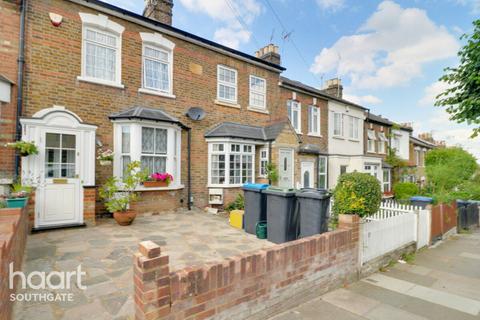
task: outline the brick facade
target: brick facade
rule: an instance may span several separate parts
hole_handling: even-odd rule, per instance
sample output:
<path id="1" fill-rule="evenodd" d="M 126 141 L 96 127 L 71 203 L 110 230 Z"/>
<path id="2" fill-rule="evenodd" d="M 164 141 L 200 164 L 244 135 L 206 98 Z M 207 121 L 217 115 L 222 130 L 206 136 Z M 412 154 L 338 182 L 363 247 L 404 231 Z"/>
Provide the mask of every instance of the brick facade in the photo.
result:
<path id="1" fill-rule="evenodd" d="M 20 15 L 17 1 L 9 0 L 10 1 L 2 0 L 0 3 L 0 34 L 0 62 L 0 74 L 7 78 L 13 82 L 17 81 L 18 62 L 18 55 L 20 24 Z M 14 164 L 14 158 L 15 154 L 13 149 L 4 147 L 5 143 L 15 141 L 16 106 L 17 86 L 14 84 L 11 91 L 11 99 L 10 103 L 0 102 L 0 185 L 9 183 L 13 177 L 15 171 Z"/>
<path id="2" fill-rule="evenodd" d="M 218 263 L 211 263 L 198 267 L 188 267 L 181 270 L 170 272 L 169 265 L 169 257 L 161 252 L 161 247 L 150 241 L 141 242 L 134 259 L 135 309 L 136 319 L 242 319 L 248 317 L 256 319 L 265 319 L 273 312 L 278 312 L 298 304 L 298 299 L 306 295 L 318 295 L 341 285 L 345 285 L 357 278 L 359 229 L 358 217 L 340 218 L 339 230 L 294 241 L 268 248 L 254 253 L 231 257 Z"/>

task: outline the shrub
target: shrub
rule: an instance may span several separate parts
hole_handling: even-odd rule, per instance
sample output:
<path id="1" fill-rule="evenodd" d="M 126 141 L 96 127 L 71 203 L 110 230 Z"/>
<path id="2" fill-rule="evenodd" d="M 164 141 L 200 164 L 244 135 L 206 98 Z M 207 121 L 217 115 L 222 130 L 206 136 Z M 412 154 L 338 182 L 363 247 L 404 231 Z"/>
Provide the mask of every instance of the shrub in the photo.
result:
<path id="1" fill-rule="evenodd" d="M 238 194 L 236 198 L 233 202 L 229 203 L 225 209 L 225 210 L 229 212 L 235 210 L 244 210 L 244 197 L 242 194 Z"/>
<path id="2" fill-rule="evenodd" d="M 340 176 L 336 187 L 334 191 L 334 200 L 333 211 L 335 215 L 342 214 L 357 214 L 361 217 L 369 216 L 377 212 L 380 206 L 381 198 L 382 194 L 379 182 L 375 177 L 365 173 L 353 172 L 355 173 L 347 173 Z"/>
<path id="3" fill-rule="evenodd" d="M 393 190 L 396 200 L 408 200 L 413 196 L 418 195 L 419 191 L 419 190 L 418 186 L 414 183 L 408 182 L 404 182 L 402 183 L 398 183 L 394 185 Z"/>

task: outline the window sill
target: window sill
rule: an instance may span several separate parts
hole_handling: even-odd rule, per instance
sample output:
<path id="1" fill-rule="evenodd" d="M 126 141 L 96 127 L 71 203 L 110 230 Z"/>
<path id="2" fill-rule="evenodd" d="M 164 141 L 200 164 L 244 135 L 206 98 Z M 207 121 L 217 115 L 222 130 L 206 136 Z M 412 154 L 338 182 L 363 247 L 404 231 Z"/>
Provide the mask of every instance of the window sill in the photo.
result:
<path id="1" fill-rule="evenodd" d="M 147 94 L 159 96 L 172 99 L 176 99 L 176 96 L 172 94 L 153 90 L 144 88 L 140 88 L 139 87 L 138 92 L 145 94 Z"/>
<path id="2" fill-rule="evenodd" d="M 345 140 L 345 138 L 341 136 L 334 136 L 336 135 L 332 136 L 332 138 L 340 140 Z"/>
<path id="3" fill-rule="evenodd" d="M 231 188 L 239 188 L 243 187 L 244 184 L 214 184 L 211 184 L 207 185 L 207 188 L 222 188 L 226 189 Z"/>
<path id="4" fill-rule="evenodd" d="M 221 100 L 215 99 L 214 102 L 216 104 L 222 106 L 234 108 L 240 109 L 241 107 L 240 105 L 232 102 L 229 102 Z"/>
<path id="5" fill-rule="evenodd" d="M 155 191 L 172 191 L 184 189 L 184 185 L 173 185 L 175 186 L 161 187 L 153 187 L 145 188 L 147 187 L 140 186 L 136 188 L 136 191 L 140 192 Z"/>
<path id="6" fill-rule="evenodd" d="M 107 81 L 99 79 L 92 78 L 80 76 L 77 76 L 77 80 L 84 82 L 86 82 L 101 85 L 113 87 L 117 88 L 124 89 L 124 85 L 119 83 Z"/>
<path id="7" fill-rule="evenodd" d="M 302 131 L 295 130 L 296 134 L 303 135 Z"/>
<path id="8" fill-rule="evenodd" d="M 320 134 L 313 133 L 309 133 L 306 135 L 313 137 L 322 138 L 322 135 Z"/>
<path id="9" fill-rule="evenodd" d="M 248 110 L 254 112 L 265 114 L 269 114 L 269 111 L 265 109 L 263 109 L 259 107 L 252 106 L 248 106 L 247 109 Z"/>
<path id="10" fill-rule="evenodd" d="M 367 151 L 367 153 L 372 154 L 378 154 L 374 151 Z"/>

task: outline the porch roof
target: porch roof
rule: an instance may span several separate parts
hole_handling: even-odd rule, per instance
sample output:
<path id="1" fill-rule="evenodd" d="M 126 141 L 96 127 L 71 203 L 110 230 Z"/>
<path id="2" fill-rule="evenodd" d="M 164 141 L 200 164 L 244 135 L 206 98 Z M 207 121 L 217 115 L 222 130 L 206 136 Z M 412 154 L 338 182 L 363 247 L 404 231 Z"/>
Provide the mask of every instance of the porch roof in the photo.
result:
<path id="1" fill-rule="evenodd" d="M 303 144 L 299 147 L 298 152 L 301 153 L 308 154 L 312 154 L 317 155 L 324 154 L 326 153 L 323 153 L 318 145 L 312 144 Z"/>
<path id="2" fill-rule="evenodd" d="M 255 126 L 236 123 L 230 122 L 224 122 L 219 124 L 210 130 L 205 133 L 205 138 L 237 138 L 254 140 L 267 141 L 272 141 L 276 139 L 276 138 L 283 129 L 285 123 L 281 122 L 269 125 L 264 127 L 260 126 Z"/>
<path id="3" fill-rule="evenodd" d="M 170 115 L 163 110 L 150 108 L 139 106 L 135 106 L 126 110 L 111 114 L 109 117 L 110 120 L 115 120 L 126 119 L 131 120 L 136 119 L 143 120 L 147 120 L 172 123 L 180 125 L 182 127 L 186 128 L 186 126 L 181 123 L 176 117 Z"/>

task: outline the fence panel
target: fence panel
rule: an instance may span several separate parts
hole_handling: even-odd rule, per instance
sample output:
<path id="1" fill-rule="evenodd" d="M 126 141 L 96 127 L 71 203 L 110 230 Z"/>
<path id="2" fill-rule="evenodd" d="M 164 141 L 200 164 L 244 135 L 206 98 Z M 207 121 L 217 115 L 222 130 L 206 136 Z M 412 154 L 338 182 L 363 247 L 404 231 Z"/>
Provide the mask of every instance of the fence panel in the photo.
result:
<path id="1" fill-rule="evenodd" d="M 362 251 L 361 255 L 363 263 L 367 262 L 386 253 L 393 251 L 409 243 L 417 240 L 417 215 L 415 212 L 418 208 L 406 205 L 402 205 L 392 202 L 382 203 L 379 211 L 375 215 L 368 217 L 362 227 Z"/>

